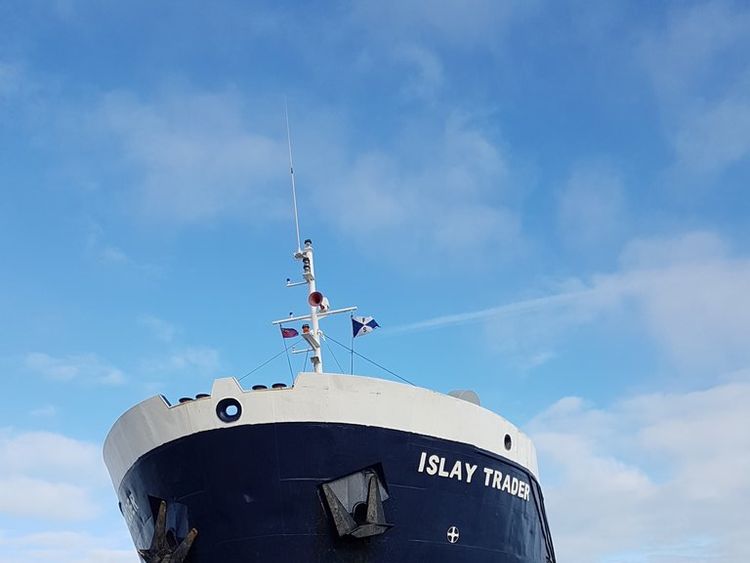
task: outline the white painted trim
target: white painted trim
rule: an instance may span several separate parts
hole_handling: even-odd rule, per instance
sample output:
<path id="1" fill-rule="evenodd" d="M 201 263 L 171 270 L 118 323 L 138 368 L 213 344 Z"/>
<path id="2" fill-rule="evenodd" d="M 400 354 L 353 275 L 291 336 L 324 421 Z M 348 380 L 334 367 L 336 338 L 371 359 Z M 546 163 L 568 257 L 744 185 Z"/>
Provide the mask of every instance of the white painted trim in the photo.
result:
<path id="1" fill-rule="evenodd" d="M 127 471 L 141 456 L 168 442 L 203 431 L 226 428 L 231 426 L 288 422 L 324 422 L 353 424 L 399 430 L 467 444 L 501 455 L 530 470 L 535 477 L 538 473 L 535 449 L 530 439 L 504 418 L 486 409 L 463 400 L 422 388 L 384 380 L 358 376 L 334 374 L 300 373 L 292 388 L 244 391 L 235 378 L 215 379 L 210 397 L 170 406 L 159 395 L 148 399 L 128 410 L 115 422 L 104 443 L 104 459 L 116 490 Z M 235 397 L 242 405 L 242 415 L 237 422 L 224 423 L 216 416 L 216 405 L 222 398 Z M 512 437 L 512 448 L 508 452 L 503 445 L 506 433 Z"/>

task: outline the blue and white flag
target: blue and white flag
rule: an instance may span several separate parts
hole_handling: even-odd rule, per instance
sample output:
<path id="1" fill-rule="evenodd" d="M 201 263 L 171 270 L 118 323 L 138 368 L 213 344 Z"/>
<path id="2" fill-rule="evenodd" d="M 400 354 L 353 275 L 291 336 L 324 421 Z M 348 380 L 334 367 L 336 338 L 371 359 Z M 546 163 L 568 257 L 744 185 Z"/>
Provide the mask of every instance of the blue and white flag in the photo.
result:
<path id="1" fill-rule="evenodd" d="M 378 323 L 374 319 L 373 317 L 352 317 L 352 321 L 353 337 L 361 336 L 369 333 L 373 331 L 374 329 L 379 327 Z"/>

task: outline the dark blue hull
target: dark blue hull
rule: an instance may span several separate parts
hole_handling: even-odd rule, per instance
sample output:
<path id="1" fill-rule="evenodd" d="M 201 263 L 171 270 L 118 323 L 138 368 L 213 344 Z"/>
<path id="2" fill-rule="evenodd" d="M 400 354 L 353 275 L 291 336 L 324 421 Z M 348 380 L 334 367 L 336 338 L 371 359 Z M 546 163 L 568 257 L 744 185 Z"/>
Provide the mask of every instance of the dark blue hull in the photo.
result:
<path id="1" fill-rule="evenodd" d="M 199 532 L 186 560 L 193 563 L 356 562 L 546 563 L 554 560 L 541 494 L 535 478 L 526 470 L 501 457 L 467 445 L 399 431 L 344 424 L 280 423 L 238 426 L 198 433 L 163 445 L 140 458 L 127 473 L 117 493 L 137 547 L 148 547 L 154 534 L 154 522 L 161 500 L 167 501 L 170 539 L 178 543 L 193 527 Z M 363 470 L 376 476 L 384 491 L 381 507 L 390 528 L 369 537 L 341 536 L 334 521 L 334 508 L 323 492 L 323 484 Z"/>

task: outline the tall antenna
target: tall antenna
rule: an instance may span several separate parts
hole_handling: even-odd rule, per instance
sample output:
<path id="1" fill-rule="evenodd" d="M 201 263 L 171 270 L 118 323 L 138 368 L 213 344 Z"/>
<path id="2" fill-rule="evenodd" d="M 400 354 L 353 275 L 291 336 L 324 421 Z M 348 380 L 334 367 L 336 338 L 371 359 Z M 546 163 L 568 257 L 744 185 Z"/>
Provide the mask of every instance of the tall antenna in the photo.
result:
<path id="1" fill-rule="evenodd" d="M 288 109 L 288 104 L 285 96 L 285 113 L 287 133 L 289 158 L 291 182 L 293 201 L 294 216 L 295 222 L 297 242 L 297 253 L 301 252 L 301 244 L 300 229 L 299 225 L 297 204 L 295 180 L 292 155 L 291 137 L 290 132 Z"/>
<path id="2" fill-rule="evenodd" d="M 308 238 L 304 242 L 304 248 L 301 242 L 299 225 L 290 131 L 287 100 L 285 96 L 285 112 L 288 143 L 291 180 L 297 241 L 298 246 L 293 258 L 302 262 L 302 276 L 303 280 L 294 282 L 287 278 L 287 287 L 306 285 L 308 297 L 307 302 L 310 308 L 310 313 L 306 315 L 292 316 L 271 322 L 277 325 L 299 321 L 309 320 L 311 324 L 302 324 L 302 337 L 310 347 L 306 350 L 300 351 L 309 354 L 313 369 L 317 373 L 323 373 L 322 345 L 324 336 L 318 322 L 327 316 L 354 311 L 357 307 L 349 307 L 341 309 L 331 310 L 328 299 L 317 289 L 314 266 L 312 241 Z M 294 348 L 291 353 L 299 353 Z"/>

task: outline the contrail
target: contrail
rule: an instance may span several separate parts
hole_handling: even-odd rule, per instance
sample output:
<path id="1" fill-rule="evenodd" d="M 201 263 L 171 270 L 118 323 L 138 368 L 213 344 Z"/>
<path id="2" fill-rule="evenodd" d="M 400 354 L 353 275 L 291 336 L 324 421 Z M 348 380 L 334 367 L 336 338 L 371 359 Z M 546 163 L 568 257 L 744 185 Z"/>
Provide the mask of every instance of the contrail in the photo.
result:
<path id="1" fill-rule="evenodd" d="M 565 305 L 584 297 L 588 297 L 598 292 L 596 288 L 567 292 L 519 301 L 476 311 L 441 316 L 393 328 L 387 331 L 393 333 L 426 330 L 441 328 L 479 321 L 483 319 L 516 313 L 535 312 L 546 308 Z"/>

